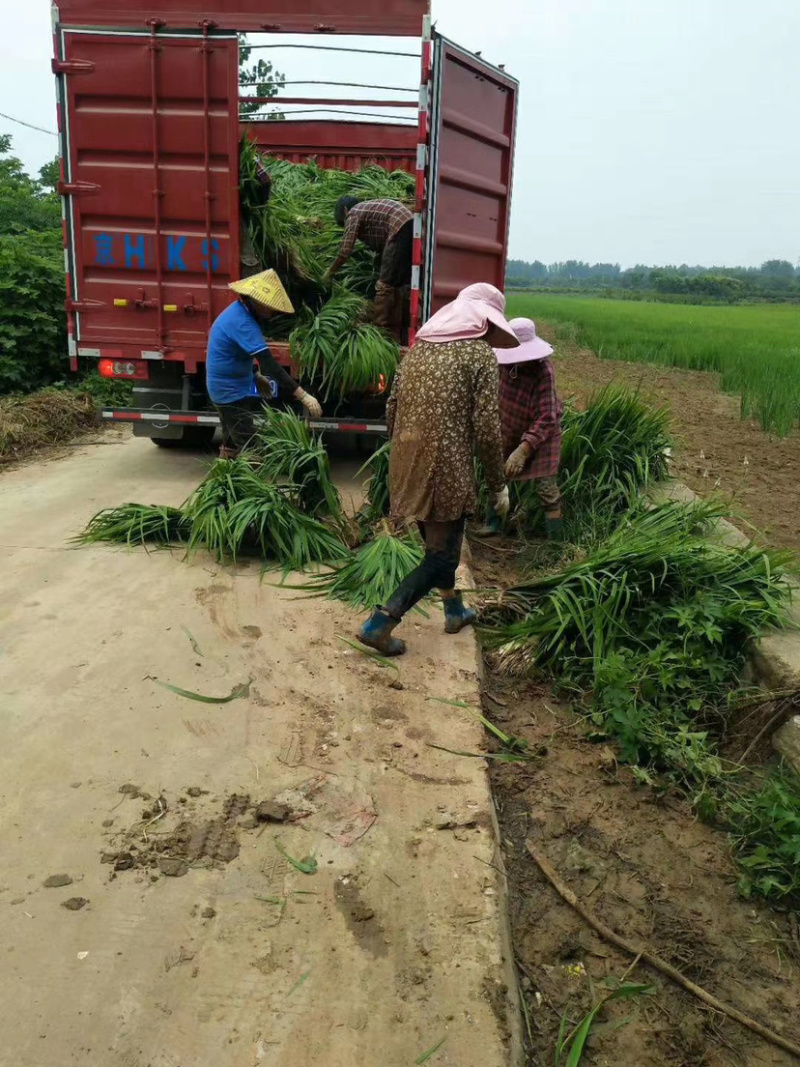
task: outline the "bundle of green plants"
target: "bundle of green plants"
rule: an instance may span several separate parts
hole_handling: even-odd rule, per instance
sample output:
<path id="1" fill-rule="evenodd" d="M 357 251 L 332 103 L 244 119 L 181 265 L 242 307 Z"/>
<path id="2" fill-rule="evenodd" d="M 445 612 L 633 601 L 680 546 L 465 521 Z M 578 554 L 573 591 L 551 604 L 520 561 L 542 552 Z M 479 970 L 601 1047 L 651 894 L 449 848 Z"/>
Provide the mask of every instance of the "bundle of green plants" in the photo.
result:
<path id="1" fill-rule="evenodd" d="M 299 362 L 304 376 L 313 379 L 325 396 L 367 391 L 382 381 L 388 386 L 395 375 L 400 349 L 392 338 L 368 321 L 369 305 L 363 298 L 337 286 L 332 296 L 316 314 L 308 309 L 302 313 L 290 336 L 291 350 Z"/>
<path id="2" fill-rule="evenodd" d="M 487 608 L 484 641 L 500 670 L 514 674 L 548 673 L 576 697 L 594 738 L 612 740 L 640 783 L 660 788 L 664 779 L 687 788 L 700 815 L 730 830 L 742 872 L 740 891 L 778 901 L 800 899 L 800 779 L 787 771 L 774 772 L 760 783 L 720 757 L 718 741 L 725 731 L 726 710 L 739 694 L 748 640 L 784 622 L 791 589 L 785 579 L 786 554 L 762 551 L 754 546 L 731 547 L 708 540 L 709 526 L 725 514 L 718 503 L 682 504 L 672 502 L 649 511 L 640 503 L 604 544 L 561 571 L 514 588 Z"/>
<path id="3" fill-rule="evenodd" d="M 92 518 L 83 532 L 75 539 L 78 543 L 87 544 L 102 542 L 122 543 L 130 546 L 149 543 L 166 544 L 179 543 L 188 540 L 190 531 L 183 513 L 180 509 L 161 505 L 146 505 L 127 503 L 115 508 L 108 508 L 99 512 Z"/>
<path id="4" fill-rule="evenodd" d="M 272 179 L 271 199 L 265 203 L 262 188 L 257 178 L 257 147 L 244 139 L 241 150 L 240 175 L 240 198 L 251 242 L 263 266 L 277 269 L 291 293 L 302 298 L 315 289 L 320 299 L 325 295 L 325 276 L 336 255 L 342 234 L 334 219 L 334 206 L 341 196 L 353 196 L 360 200 L 388 198 L 412 204 L 414 196 L 414 178 L 403 171 L 387 171 L 377 165 L 368 165 L 356 173 L 319 167 L 313 160 L 300 164 L 268 157 L 262 160 Z M 369 296 L 372 279 L 373 256 L 365 247 L 357 247 L 341 277 L 348 288 L 356 288 L 359 279 L 363 279 L 362 295 Z"/>
<path id="5" fill-rule="evenodd" d="M 595 724 L 615 736 L 626 760 L 676 767 L 689 774 L 706 759 L 708 731 L 718 722 L 720 702 L 737 686 L 748 639 L 783 620 L 790 591 L 784 577 L 785 557 L 753 547 L 730 547 L 708 539 L 708 530 L 726 511 L 716 502 L 691 504 L 668 503 L 650 509 L 640 502 L 607 540 L 586 557 L 557 572 L 510 589 L 487 610 L 484 640 L 501 671 L 526 676 L 541 670 L 551 673 L 577 692 L 587 694 Z M 711 773 L 717 765 L 707 764 L 703 773 Z"/>
<path id="6" fill-rule="evenodd" d="M 343 233 L 334 220 L 335 201 L 345 195 L 363 199 L 388 198 L 412 203 L 414 179 L 404 172 L 388 172 L 373 164 L 356 173 L 319 168 L 314 161 L 301 164 L 269 158 L 263 161 L 272 176 L 272 194 L 266 204 L 256 176 L 256 148 L 245 140 L 241 155 L 241 202 L 250 240 L 262 267 L 277 269 L 297 311 L 297 318 L 276 319 L 275 328 L 289 333 L 293 352 L 306 376 L 322 377 L 326 394 L 363 391 L 375 385 L 382 375 L 388 385 L 398 362 L 398 344 L 369 321 L 369 301 L 374 295 L 376 268 L 374 255 L 360 242 L 340 271 L 333 292 L 326 275 L 337 256 Z"/>
<path id="7" fill-rule="evenodd" d="M 650 485 L 668 476 L 667 449 L 671 446 L 670 418 L 666 408 L 651 405 L 633 390 L 610 385 L 595 395 L 582 412 L 569 407 L 565 411 L 562 424 L 562 454 L 558 478 L 563 497 L 566 533 L 572 543 L 596 543 L 613 528 L 619 516 L 633 504 L 637 496 Z M 518 528 L 524 535 L 540 532 L 543 525 L 543 512 L 532 482 L 512 482 L 512 508 Z"/>
<path id="8" fill-rule="evenodd" d="M 299 587 L 315 596 L 340 599 L 355 609 L 368 610 L 384 604 L 400 583 L 422 561 L 424 549 L 419 536 L 406 530 L 396 533 L 387 522 L 382 522 L 375 531 L 375 536 L 329 572 L 315 576 L 306 585 Z"/>
<path id="9" fill-rule="evenodd" d="M 300 506 L 307 514 L 318 517 L 327 516 L 341 523 L 344 517 L 340 496 L 332 480 L 329 458 L 320 437 L 311 430 L 307 421 L 297 416 L 293 412 L 266 405 L 254 445 L 261 465 L 261 473 L 273 482 L 286 482 L 294 486 Z"/>
<path id="10" fill-rule="evenodd" d="M 390 506 L 389 483 L 389 466 L 391 441 L 387 441 L 375 451 L 358 473 L 358 478 L 369 470 L 369 477 L 366 489 L 366 497 L 358 517 L 370 526 L 389 515 Z"/>
<path id="11" fill-rule="evenodd" d="M 286 569 L 305 569 L 309 564 L 336 561 L 344 556 L 346 549 L 339 535 L 300 508 L 300 492 L 295 486 L 280 486 L 266 480 L 261 472 L 253 467 L 246 457 L 233 460 L 218 460 L 212 466 L 207 476 L 184 504 L 183 511 L 190 528 L 188 547 L 189 554 L 201 547 L 208 549 L 219 559 L 235 559 L 243 550 L 256 551 L 265 559 L 275 559 Z"/>

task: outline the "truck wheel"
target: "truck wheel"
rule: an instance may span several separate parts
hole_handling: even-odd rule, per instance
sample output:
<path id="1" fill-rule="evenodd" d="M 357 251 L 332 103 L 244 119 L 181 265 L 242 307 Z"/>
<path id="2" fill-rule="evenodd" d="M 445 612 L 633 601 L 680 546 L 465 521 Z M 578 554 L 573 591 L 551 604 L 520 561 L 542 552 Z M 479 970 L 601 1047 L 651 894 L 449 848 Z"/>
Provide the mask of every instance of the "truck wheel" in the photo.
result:
<path id="1" fill-rule="evenodd" d="M 384 444 L 386 439 L 383 435 L 370 433 L 358 433 L 355 435 L 356 441 L 356 449 L 358 454 L 367 457 L 371 456 L 374 452 Z"/>
<path id="2" fill-rule="evenodd" d="M 192 426 L 184 428 L 182 438 L 170 438 L 150 437 L 156 446 L 162 448 L 209 448 L 212 444 L 216 428 L 212 426 Z"/>

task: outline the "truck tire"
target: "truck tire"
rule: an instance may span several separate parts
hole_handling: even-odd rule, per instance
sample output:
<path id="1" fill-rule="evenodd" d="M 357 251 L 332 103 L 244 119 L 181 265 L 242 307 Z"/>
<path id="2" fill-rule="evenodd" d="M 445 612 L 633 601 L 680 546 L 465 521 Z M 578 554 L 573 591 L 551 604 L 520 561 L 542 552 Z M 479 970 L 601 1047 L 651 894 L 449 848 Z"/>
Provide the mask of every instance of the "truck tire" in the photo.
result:
<path id="1" fill-rule="evenodd" d="M 158 448 L 200 448 L 207 449 L 211 447 L 215 432 L 215 426 L 206 426 L 194 427 L 190 426 L 183 429 L 183 436 L 179 438 L 170 438 L 154 437 L 150 438 Z"/>
<path id="2" fill-rule="evenodd" d="M 357 454 L 365 457 L 369 457 L 385 443 L 386 438 L 383 434 L 367 433 L 357 433 L 355 436 Z"/>

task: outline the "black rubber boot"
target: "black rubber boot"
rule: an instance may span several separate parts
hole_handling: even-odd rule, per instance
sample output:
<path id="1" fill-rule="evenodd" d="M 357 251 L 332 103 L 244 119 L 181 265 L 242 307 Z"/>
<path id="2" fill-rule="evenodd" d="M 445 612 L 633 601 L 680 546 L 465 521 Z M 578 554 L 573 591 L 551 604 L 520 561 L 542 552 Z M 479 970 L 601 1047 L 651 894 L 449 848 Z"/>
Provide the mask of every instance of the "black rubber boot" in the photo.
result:
<path id="1" fill-rule="evenodd" d="M 465 627 L 473 623 L 478 615 L 476 611 L 464 606 L 462 593 L 458 592 L 454 596 L 443 598 L 443 602 L 445 617 L 445 632 L 449 634 L 459 633 Z"/>
<path id="2" fill-rule="evenodd" d="M 360 641 L 364 644 L 375 649 L 385 656 L 397 656 L 403 654 L 406 650 L 405 641 L 392 636 L 392 632 L 399 624 L 400 620 L 377 607 L 361 627 L 358 636 Z"/>
<path id="3" fill-rule="evenodd" d="M 548 540 L 561 543 L 564 539 L 564 534 L 563 517 L 551 518 L 545 517 L 546 536 Z"/>

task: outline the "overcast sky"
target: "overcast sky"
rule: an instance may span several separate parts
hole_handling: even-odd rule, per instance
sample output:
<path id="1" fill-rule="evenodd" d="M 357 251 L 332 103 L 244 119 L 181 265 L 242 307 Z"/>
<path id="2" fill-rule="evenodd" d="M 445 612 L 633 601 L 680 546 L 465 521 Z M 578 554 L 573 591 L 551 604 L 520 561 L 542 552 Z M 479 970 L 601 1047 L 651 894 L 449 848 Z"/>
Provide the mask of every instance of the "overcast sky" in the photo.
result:
<path id="1" fill-rule="evenodd" d="M 800 0 L 539 0 L 434 0 L 434 16 L 441 32 L 493 62 L 502 63 L 522 82 L 510 251 L 514 257 L 550 262 L 569 258 L 636 263 L 756 264 L 774 256 L 797 262 L 800 255 L 800 138 L 797 133 L 800 102 Z M 0 60 L 0 112 L 55 130 L 49 7 L 45 0 L 5 1 Z M 322 66 L 306 52 L 285 52 L 281 64 L 288 77 L 341 77 L 413 85 L 418 70 L 412 60 L 360 62 L 358 70 Z M 33 171 L 55 154 L 56 138 L 0 120 L 0 132 L 12 132 L 17 153 Z"/>

